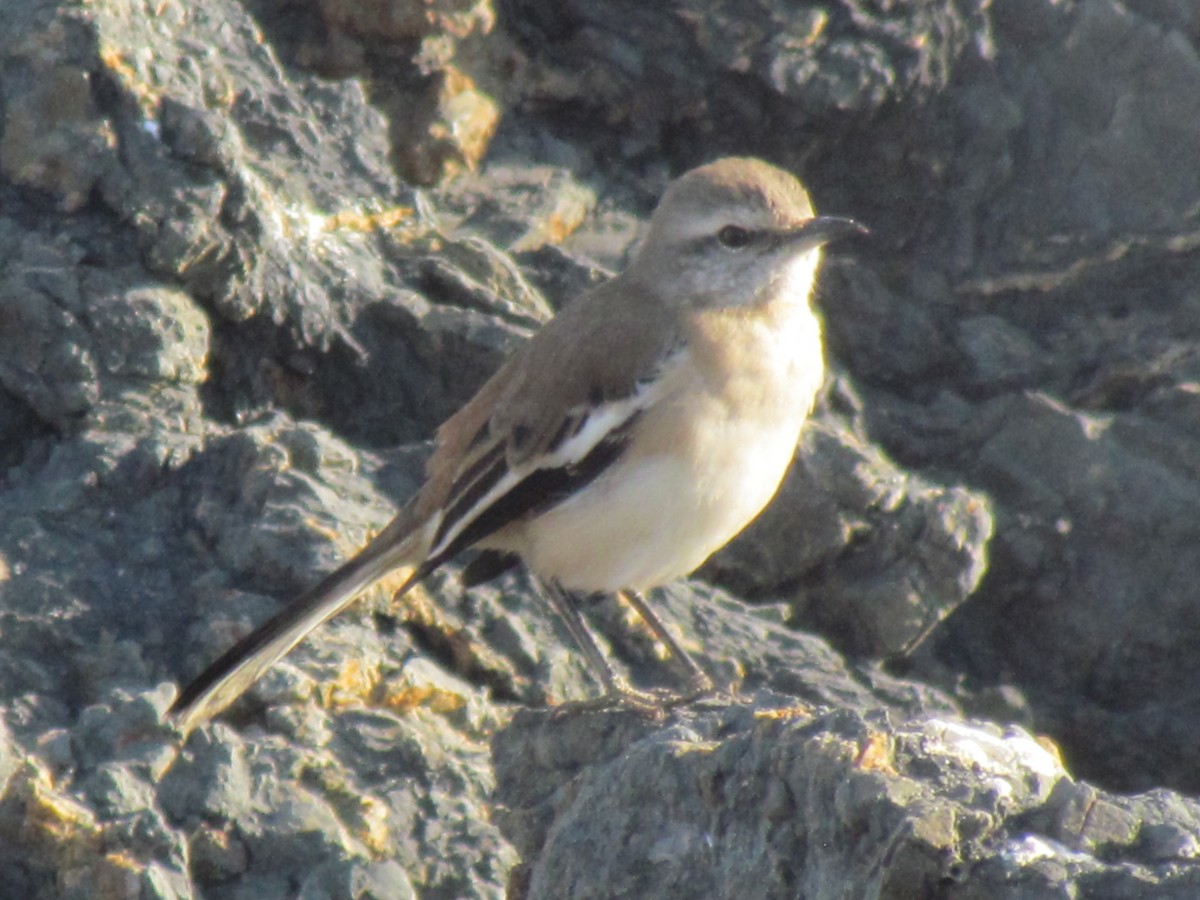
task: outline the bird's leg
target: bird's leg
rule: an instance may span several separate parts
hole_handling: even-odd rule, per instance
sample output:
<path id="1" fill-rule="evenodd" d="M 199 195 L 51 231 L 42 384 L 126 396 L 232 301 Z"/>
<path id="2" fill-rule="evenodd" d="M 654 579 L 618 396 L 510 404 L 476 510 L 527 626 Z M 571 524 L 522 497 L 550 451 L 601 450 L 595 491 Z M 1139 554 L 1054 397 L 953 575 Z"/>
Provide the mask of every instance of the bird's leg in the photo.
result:
<path id="1" fill-rule="evenodd" d="M 663 704 L 659 698 L 652 694 L 637 690 L 617 673 L 604 655 L 570 594 L 553 581 L 539 579 L 543 594 L 550 606 L 567 628 L 573 641 L 584 655 L 593 672 L 603 685 L 604 694 L 595 700 L 564 704 L 564 708 L 579 709 L 600 709 L 616 707 L 624 707 L 643 713 L 658 715 L 662 714 Z"/>
<path id="2" fill-rule="evenodd" d="M 629 604 L 646 623 L 656 638 L 666 646 L 672 657 L 682 665 L 687 673 L 687 684 L 683 692 L 667 702 L 680 703 L 697 699 L 714 693 L 716 689 L 713 680 L 682 646 L 640 593 L 632 590 L 626 590 L 621 592 Z"/>

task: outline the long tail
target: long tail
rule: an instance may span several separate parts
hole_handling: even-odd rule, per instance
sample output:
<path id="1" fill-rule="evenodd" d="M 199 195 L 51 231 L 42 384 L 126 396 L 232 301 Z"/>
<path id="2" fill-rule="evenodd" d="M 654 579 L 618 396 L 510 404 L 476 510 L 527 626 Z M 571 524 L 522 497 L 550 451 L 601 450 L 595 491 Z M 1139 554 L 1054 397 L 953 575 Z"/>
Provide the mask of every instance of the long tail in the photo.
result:
<path id="1" fill-rule="evenodd" d="M 167 713 L 184 733 L 227 707 L 313 630 L 348 606 L 362 590 L 391 570 L 404 566 L 415 567 L 397 593 L 401 595 L 429 573 L 422 563 L 424 536 L 419 531 L 397 539 L 400 522 L 394 522 L 356 555 L 300 597 L 239 641 L 184 688 Z"/>

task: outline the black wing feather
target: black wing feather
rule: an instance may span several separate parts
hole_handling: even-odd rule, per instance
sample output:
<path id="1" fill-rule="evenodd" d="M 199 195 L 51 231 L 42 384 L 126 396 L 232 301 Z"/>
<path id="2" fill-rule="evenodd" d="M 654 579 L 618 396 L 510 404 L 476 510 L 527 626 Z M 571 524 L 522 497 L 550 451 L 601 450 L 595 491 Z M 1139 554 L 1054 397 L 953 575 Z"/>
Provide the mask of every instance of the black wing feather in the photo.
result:
<path id="1" fill-rule="evenodd" d="M 507 525 L 527 515 L 538 513 L 554 507 L 591 483 L 618 460 L 628 445 L 631 432 L 640 415 L 636 413 L 603 438 L 580 461 L 561 467 L 535 469 L 481 512 L 439 552 L 427 560 L 426 565 L 430 570 Z M 506 456 L 499 454 L 493 460 L 489 470 L 476 474 L 476 480 L 447 512 L 432 545 L 437 546 L 472 504 L 466 502 L 469 496 L 474 500 L 481 498 L 508 472 Z"/>

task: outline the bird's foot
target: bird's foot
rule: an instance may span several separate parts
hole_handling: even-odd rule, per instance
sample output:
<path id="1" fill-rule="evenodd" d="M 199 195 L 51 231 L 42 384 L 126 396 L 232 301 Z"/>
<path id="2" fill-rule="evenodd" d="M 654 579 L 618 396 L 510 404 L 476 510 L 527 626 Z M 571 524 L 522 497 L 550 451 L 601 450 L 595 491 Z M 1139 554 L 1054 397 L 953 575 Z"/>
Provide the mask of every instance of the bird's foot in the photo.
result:
<path id="1" fill-rule="evenodd" d="M 712 679 L 702 672 L 697 677 L 693 677 L 683 690 L 657 689 L 642 690 L 632 686 L 622 678 L 613 678 L 602 695 L 593 699 L 567 702 L 557 706 L 556 710 L 564 713 L 626 710 L 654 720 L 662 720 L 668 711 L 699 700 L 714 698 L 732 698 L 732 693 L 727 690 L 718 689 Z"/>

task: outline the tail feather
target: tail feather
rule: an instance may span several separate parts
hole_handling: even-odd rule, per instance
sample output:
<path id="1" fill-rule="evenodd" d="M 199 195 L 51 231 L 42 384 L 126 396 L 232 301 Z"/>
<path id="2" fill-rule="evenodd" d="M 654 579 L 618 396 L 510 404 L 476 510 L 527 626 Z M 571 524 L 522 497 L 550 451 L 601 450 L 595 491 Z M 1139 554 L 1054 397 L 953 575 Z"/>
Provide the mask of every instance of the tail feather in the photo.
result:
<path id="1" fill-rule="evenodd" d="M 362 590 L 391 570 L 405 566 L 413 569 L 397 593 L 403 594 L 429 573 L 424 566 L 419 566 L 419 535 L 412 535 L 406 540 L 396 542 L 393 528 L 388 528 L 355 556 L 233 646 L 186 686 L 167 713 L 185 733 L 228 706 L 313 630 L 348 606 Z"/>

